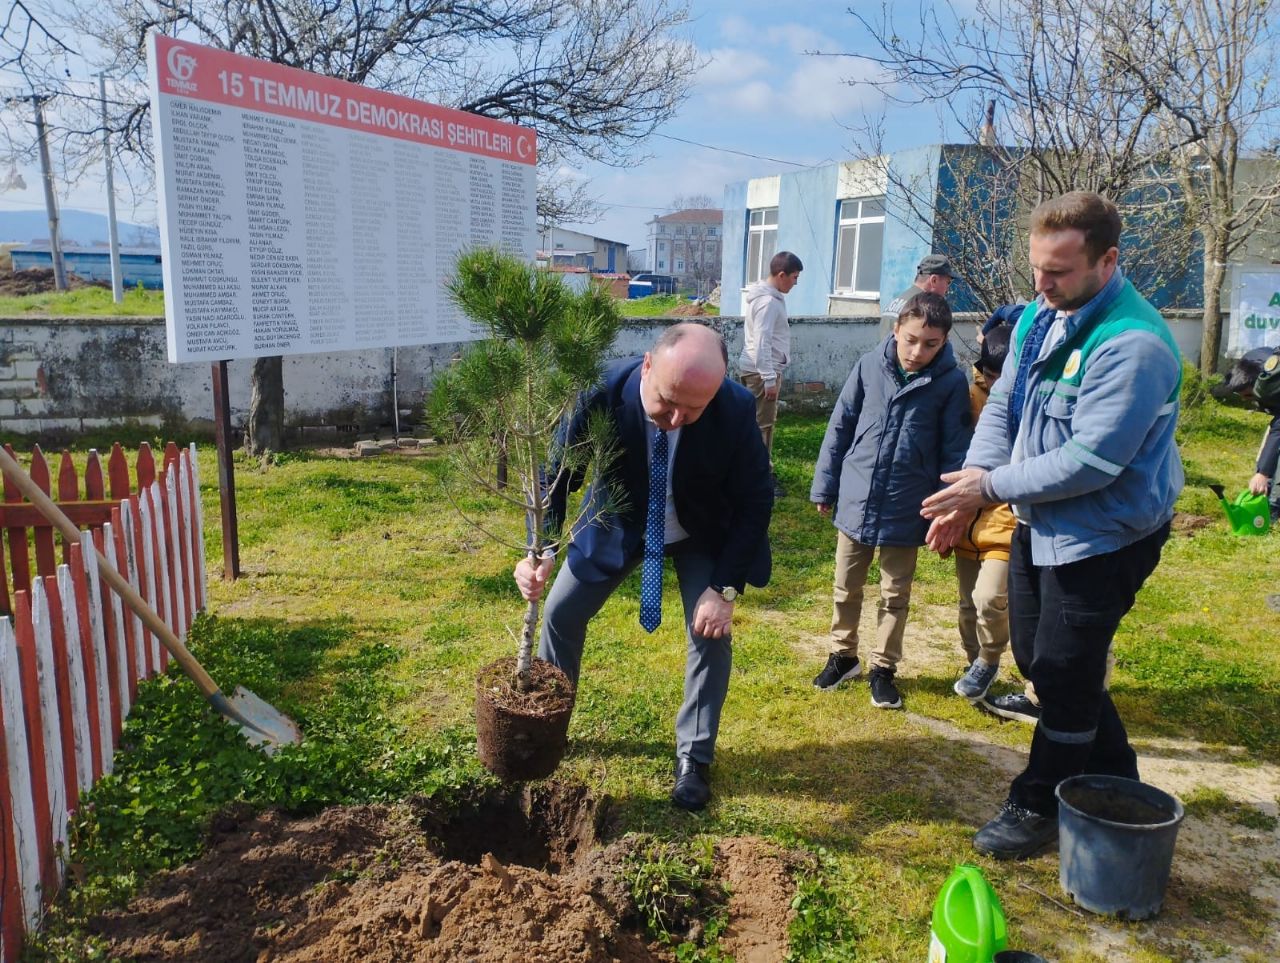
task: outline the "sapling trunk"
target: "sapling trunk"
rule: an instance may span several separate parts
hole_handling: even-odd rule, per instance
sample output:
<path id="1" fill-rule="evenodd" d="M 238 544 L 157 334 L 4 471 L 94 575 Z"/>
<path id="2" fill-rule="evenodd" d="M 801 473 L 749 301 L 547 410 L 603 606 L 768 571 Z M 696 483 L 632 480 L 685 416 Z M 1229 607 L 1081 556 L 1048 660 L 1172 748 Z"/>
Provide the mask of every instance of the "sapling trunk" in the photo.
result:
<path id="1" fill-rule="evenodd" d="M 535 570 L 542 556 L 543 542 L 543 494 L 540 479 L 540 455 L 533 434 L 538 421 L 535 397 L 534 373 L 535 369 L 533 346 L 525 343 L 526 367 L 526 409 L 525 426 L 527 434 L 516 433 L 523 447 L 527 462 L 526 469 L 525 498 L 529 543 L 529 559 Z M 518 692 L 527 692 L 530 683 L 533 643 L 539 619 L 539 603 L 531 600 L 526 609 L 517 657 L 515 687 Z M 502 454 L 507 455 L 506 445 Z"/>
<path id="2" fill-rule="evenodd" d="M 527 691 L 529 684 L 534 640 L 539 618 L 539 604 L 536 600 L 528 603 L 523 623 L 523 628 L 518 650 L 516 669 L 516 690 L 522 692 Z"/>

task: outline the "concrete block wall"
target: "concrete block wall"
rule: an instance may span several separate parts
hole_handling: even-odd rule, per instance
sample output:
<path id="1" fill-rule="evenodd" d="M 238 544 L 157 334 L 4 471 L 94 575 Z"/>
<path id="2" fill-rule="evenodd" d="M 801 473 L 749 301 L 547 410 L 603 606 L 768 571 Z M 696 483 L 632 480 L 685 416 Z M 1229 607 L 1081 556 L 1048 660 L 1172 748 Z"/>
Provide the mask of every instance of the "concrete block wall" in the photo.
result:
<path id="1" fill-rule="evenodd" d="M 49 403 L 46 377 L 42 366 L 37 343 L 32 339 L 20 336 L 19 329 L 3 327 L 0 331 L 0 424 L 15 425 L 40 417 L 47 411 Z"/>
<path id="2" fill-rule="evenodd" d="M 79 320 L 0 319 L 0 441 L 7 434 L 37 435 L 54 431 L 66 433 L 131 424 L 205 434 L 212 432 L 212 364 L 167 362 L 163 319 L 125 319 Z M 322 436 L 341 428 L 367 432 L 391 424 L 392 350 L 369 350 L 285 357 L 286 422 L 295 438 Z M 812 400 L 839 389 L 856 359 L 881 341 L 880 317 L 858 318 L 792 317 L 792 361 L 784 386 L 784 395 L 806 395 Z M 456 343 L 402 348 L 396 352 L 398 408 L 417 413 L 435 377 L 466 344 Z M 618 356 L 642 354 L 673 319 L 633 319 L 623 327 L 614 350 Z M 229 363 L 229 392 L 233 425 L 240 428 L 247 421 L 252 360 L 236 360 Z M 740 317 L 705 318 L 725 334 L 733 374 L 742 342 Z M 1196 320 L 1171 320 L 1174 334 L 1188 359 L 1195 361 L 1201 328 Z M 974 318 L 965 316 L 953 331 L 952 344 L 965 365 L 974 357 Z"/>

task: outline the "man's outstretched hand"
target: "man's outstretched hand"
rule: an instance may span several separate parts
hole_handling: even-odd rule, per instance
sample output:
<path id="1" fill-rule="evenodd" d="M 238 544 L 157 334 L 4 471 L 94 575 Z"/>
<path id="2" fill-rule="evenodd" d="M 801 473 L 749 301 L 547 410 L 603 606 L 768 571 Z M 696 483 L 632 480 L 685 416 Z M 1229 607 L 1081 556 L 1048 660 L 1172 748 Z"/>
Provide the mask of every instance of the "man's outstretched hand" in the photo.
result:
<path id="1" fill-rule="evenodd" d="M 941 479 L 948 486 L 928 497 L 922 502 L 921 515 L 932 520 L 926 538 L 926 546 L 944 556 L 960 541 L 977 510 L 989 503 L 982 491 L 982 483 L 987 473 L 983 468 L 966 468 L 958 471 L 942 474 Z"/>
<path id="2" fill-rule="evenodd" d="M 948 486 L 927 497 L 922 504 L 921 514 L 926 518 L 935 519 L 953 512 L 972 512 L 989 503 L 980 486 L 988 473 L 984 468 L 965 468 L 955 472 L 944 473 L 940 478 Z"/>

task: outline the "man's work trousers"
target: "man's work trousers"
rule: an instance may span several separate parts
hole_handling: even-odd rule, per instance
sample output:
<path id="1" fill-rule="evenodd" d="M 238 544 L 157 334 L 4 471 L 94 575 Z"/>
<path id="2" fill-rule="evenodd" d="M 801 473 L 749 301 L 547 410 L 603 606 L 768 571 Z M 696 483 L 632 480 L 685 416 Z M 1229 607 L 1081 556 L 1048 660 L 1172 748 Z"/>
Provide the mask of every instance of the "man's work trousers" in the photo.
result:
<path id="1" fill-rule="evenodd" d="M 902 658 L 904 636 L 918 551 L 917 546 L 879 546 L 880 598 L 877 616 L 876 648 L 870 659 L 871 665 L 892 670 Z M 858 633 L 867 574 L 878 547 L 857 542 L 838 530 L 835 564 L 832 627 L 832 652 L 851 657 L 857 657 L 859 641 Z"/>
<path id="2" fill-rule="evenodd" d="M 1057 814 L 1056 785 L 1067 777 L 1088 772 L 1138 779 L 1137 759 L 1106 685 L 1109 652 L 1116 629 L 1133 604 L 1138 590 L 1155 568 L 1171 526 L 1166 522 L 1159 530 L 1121 549 L 1064 565 L 1039 567 L 1032 564 L 1029 528 L 1019 523 L 1013 537 L 1009 576 L 1009 595 L 1012 650 L 1020 672 L 1033 683 L 1043 712 L 1034 733 L 1027 767 L 1012 783 L 1010 797 L 1014 803 L 1047 817 Z"/>

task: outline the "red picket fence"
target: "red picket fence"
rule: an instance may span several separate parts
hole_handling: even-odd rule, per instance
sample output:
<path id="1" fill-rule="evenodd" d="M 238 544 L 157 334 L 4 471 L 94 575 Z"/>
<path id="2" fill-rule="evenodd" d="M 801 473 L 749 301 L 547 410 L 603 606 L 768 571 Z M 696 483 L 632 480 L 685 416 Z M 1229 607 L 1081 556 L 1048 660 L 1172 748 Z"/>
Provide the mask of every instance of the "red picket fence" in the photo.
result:
<path id="1" fill-rule="evenodd" d="M 130 491 L 130 470 L 119 444 L 112 447 L 105 476 L 96 452 L 91 452 L 82 482 L 68 453 L 61 454 L 54 492 L 49 464 L 36 447 L 29 474 L 83 530 L 79 542 L 67 542 L 6 479 L 0 509 L 0 617 L 0 648 L 0 963 L 17 960 L 25 932 L 36 925 L 61 883 L 69 820 L 83 792 L 112 767 L 113 752 L 137 692 L 138 681 L 165 669 L 169 656 L 149 630 L 100 581 L 95 549 L 124 576 L 179 637 L 184 639 L 196 612 L 204 608 L 206 577 L 203 554 L 203 524 L 194 444 L 184 451 L 169 443 L 159 472 L 149 446 L 142 445 L 135 460 L 136 490 Z M 60 564 L 55 536 L 62 542 Z"/>

